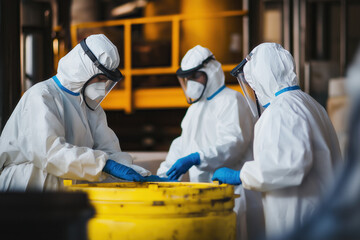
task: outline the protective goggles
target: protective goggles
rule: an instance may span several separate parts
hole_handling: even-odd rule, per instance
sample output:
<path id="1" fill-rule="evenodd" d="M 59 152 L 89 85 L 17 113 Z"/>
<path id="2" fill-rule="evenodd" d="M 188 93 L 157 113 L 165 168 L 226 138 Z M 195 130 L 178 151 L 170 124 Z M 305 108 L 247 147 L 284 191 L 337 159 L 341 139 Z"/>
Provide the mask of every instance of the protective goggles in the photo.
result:
<path id="1" fill-rule="evenodd" d="M 185 94 L 188 103 L 191 104 L 196 102 L 200 100 L 205 90 L 207 82 L 207 76 L 205 72 L 199 70 L 204 67 L 210 61 L 215 59 L 213 55 L 210 55 L 197 66 L 193 68 L 187 70 L 183 70 L 179 68 L 176 73 L 180 84 Z"/>
<path id="2" fill-rule="evenodd" d="M 86 43 L 86 38 L 80 42 L 80 44 L 85 53 L 92 61 L 95 65 L 102 73 L 97 74 L 92 77 L 85 83 L 83 89 L 82 87 L 82 92 L 85 103 L 91 110 L 95 110 L 100 104 L 107 95 L 118 82 L 124 78 L 120 71 L 116 69 L 112 71 L 103 66 L 95 56 L 89 48 Z"/>
<path id="3" fill-rule="evenodd" d="M 204 60 L 203 60 L 201 64 L 193 68 L 187 70 L 183 70 L 180 68 L 177 70 L 176 75 L 183 78 L 187 77 L 193 74 L 197 71 L 202 68 L 210 61 L 215 59 L 213 55 L 211 55 Z"/>
<path id="4" fill-rule="evenodd" d="M 250 86 L 246 80 L 244 74 L 243 69 L 246 63 L 251 60 L 252 54 L 251 52 L 247 57 L 240 62 L 230 73 L 232 76 L 236 77 L 243 92 L 243 94 L 247 102 L 254 117 L 260 117 L 261 112 L 260 111 L 259 103 L 258 103 L 256 95 L 254 91 Z"/>
<path id="5" fill-rule="evenodd" d="M 190 104 L 194 103 L 200 100 L 204 93 L 206 87 L 207 81 L 207 75 L 205 72 L 201 71 L 197 71 L 186 77 L 183 77 L 177 76 L 180 84 L 184 92 L 187 102 Z"/>

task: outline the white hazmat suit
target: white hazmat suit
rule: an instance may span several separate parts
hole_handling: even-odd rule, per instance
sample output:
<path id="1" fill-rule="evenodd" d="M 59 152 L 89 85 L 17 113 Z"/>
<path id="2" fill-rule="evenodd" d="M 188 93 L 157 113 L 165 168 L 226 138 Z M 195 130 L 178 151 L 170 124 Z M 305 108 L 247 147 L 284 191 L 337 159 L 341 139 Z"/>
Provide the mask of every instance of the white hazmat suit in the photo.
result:
<path id="1" fill-rule="evenodd" d="M 109 158 L 120 163 L 133 168 L 143 175 L 149 175 L 148 171 L 132 164 L 132 157 L 128 154 L 121 151 L 118 139 L 115 134 L 108 126 L 104 110 L 99 106 L 94 112 L 86 106 L 80 93 L 85 82 L 100 71 L 93 63 L 78 44 L 65 56 L 59 61 L 57 75 L 52 78 L 35 85 L 25 92 L 12 114 L 3 130 L 0 140 L 0 191 L 53 190 L 59 189 L 63 184 L 63 179 L 70 179 L 92 181 L 99 181 L 108 176 L 101 171 Z M 99 61 L 108 69 L 114 69 L 118 66 L 120 59 L 116 48 L 103 34 L 87 37 L 87 44 Z"/>
<path id="2" fill-rule="evenodd" d="M 181 135 L 172 142 L 166 160 L 162 162 L 157 172 L 159 176 L 166 177 L 166 173 L 178 159 L 198 151 L 200 157 L 200 164 L 192 167 L 189 170 L 190 182 L 210 182 L 214 171 L 219 168 L 225 166 L 239 170 L 247 160 L 252 160 L 252 152 L 253 130 L 255 121 L 245 100 L 241 93 L 225 87 L 225 77 L 220 63 L 214 59 L 207 63 L 204 67 L 198 70 L 206 73 L 208 79 L 204 93 L 200 100 L 190 105 L 184 118 L 181 124 L 182 131 Z M 261 197 L 258 193 L 249 191 L 246 197 L 242 186 L 237 186 L 234 192 L 242 196 L 235 200 L 235 207 L 234 209 L 237 214 L 238 222 L 237 231 L 238 239 L 246 239 L 246 218 L 245 213 L 248 204 L 250 209 L 262 213 L 261 202 Z M 182 60 L 181 67 L 184 70 L 191 69 L 195 67 L 212 54 L 209 50 L 198 45 L 192 49 L 189 50 Z M 260 216 L 258 221 L 260 231 L 263 216 Z M 247 203 L 246 198 L 249 197 L 251 201 Z"/>
<path id="3" fill-rule="evenodd" d="M 273 43 L 264 43 L 255 48 L 252 52 L 251 60 L 244 67 L 245 79 L 254 90 L 258 97 L 260 104 L 268 106 L 255 125 L 254 148 L 254 160 L 245 163 L 240 173 L 240 177 L 244 188 L 262 192 L 262 198 L 265 216 L 266 232 L 268 236 L 283 233 L 297 225 L 302 224 L 315 210 L 322 194 L 327 188 L 334 174 L 334 168 L 341 160 L 341 155 L 338 140 L 331 122 L 324 108 L 307 94 L 299 90 L 294 61 L 290 53 L 277 44 Z"/>

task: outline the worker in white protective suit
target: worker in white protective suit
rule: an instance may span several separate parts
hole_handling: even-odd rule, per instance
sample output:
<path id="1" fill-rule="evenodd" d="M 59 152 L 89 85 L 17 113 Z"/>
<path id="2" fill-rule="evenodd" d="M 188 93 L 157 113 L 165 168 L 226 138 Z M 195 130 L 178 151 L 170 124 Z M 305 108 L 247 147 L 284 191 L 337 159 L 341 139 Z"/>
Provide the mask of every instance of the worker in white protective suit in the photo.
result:
<path id="1" fill-rule="evenodd" d="M 181 124 L 182 130 L 181 136 L 175 139 L 172 143 L 165 161 L 160 164 L 157 174 L 162 177 L 168 177 L 173 180 L 178 179 L 189 170 L 190 182 L 212 182 L 211 178 L 214 171 L 219 168 L 225 166 L 240 170 L 247 160 L 252 160 L 253 128 L 256 120 L 251 113 L 242 94 L 225 86 L 225 77 L 220 63 L 214 57 L 210 50 L 201 46 L 197 45 L 186 53 L 181 62 L 181 67 L 177 72 L 180 84 L 184 91 L 187 101 L 191 104 Z M 248 220 L 248 227 L 254 229 L 253 234 L 261 233 L 261 224 L 264 224 L 260 194 L 250 191 L 245 193 L 242 186 L 237 186 L 234 192 L 242 196 L 236 199 L 234 209 L 237 214 L 237 239 L 246 239 L 247 231 L 246 224 Z M 249 211 L 248 218 L 244 214 Z"/>
<path id="2" fill-rule="evenodd" d="M 255 126 L 254 147 L 254 161 L 249 161 L 245 163 L 241 170 L 225 168 L 218 169 L 214 174 L 213 179 L 225 183 L 243 184 L 244 188 L 261 192 L 264 209 L 266 232 L 267 236 L 273 236 L 277 234 L 282 234 L 296 226 L 301 224 L 314 213 L 321 197 L 329 185 L 334 175 L 334 169 L 342 160 L 338 140 L 331 122 L 324 108 L 311 97 L 300 89 L 293 58 L 281 45 L 274 43 L 263 43 L 256 47 L 245 60 L 240 63 L 231 73 L 238 78 L 242 89 L 253 89 L 260 103 L 265 109 Z M 256 113 L 256 104 L 250 96 L 248 100 L 252 109 Z"/>
<path id="3" fill-rule="evenodd" d="M 57 75 L 35 85 L 25 92 L 12 114 L 3 130 L 0 141 L 0 191 L 54 190 L 59 189 L 63 184 L 63 179 L 67 179 L 91 181 L 101 181 L 110 175 L 119 178 L 129 181 L 145 181 L 150 172 L 138 166 L 132 164 L 132 157 L 128 154 L 121 151 L 118 139 L 112 130 L 108 127 L 105 112 L 99 105 L 106 95 L 123 77 L 117 68 L 120 61 L 119 55 L 116 47 L 104 34 L 90 36 L 77 45 L 59 61 Z"/>

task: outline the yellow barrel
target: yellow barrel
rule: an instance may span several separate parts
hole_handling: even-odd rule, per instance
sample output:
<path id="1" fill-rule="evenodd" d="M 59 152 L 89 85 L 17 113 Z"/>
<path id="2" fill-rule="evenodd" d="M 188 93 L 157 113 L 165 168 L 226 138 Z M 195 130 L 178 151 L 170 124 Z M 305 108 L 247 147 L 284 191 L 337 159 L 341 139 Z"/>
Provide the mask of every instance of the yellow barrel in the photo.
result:
<path id="1" fill-rule="evenodd" d="M 90 220 L 88 226 L 88 236 L 90 240 L 119 239 L 135 240 L 144 239 L 148 240 L 157 239 L 175 239 L 179 240 L 186 239 L 235 239 L 236 217 L 233 211 L 234 203 L 234 193 L 233 186 L 223 184 L 219 185 L 215 183 L 186 183 L 182 182 L 146 183 L 123 182 L 119 183 L 107 183 L 85 184 L 74 185 L 67 187 L 73 191 L 83 191 L 87 192 L 91 203 L 95 207 L 96 213 L 95 217 Z"/>

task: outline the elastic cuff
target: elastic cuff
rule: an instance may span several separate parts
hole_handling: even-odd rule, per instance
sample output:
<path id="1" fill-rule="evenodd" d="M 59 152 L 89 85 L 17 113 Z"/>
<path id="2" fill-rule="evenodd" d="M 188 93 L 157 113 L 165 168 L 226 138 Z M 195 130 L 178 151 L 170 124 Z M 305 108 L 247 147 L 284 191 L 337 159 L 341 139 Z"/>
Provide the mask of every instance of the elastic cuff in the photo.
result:
<path id="1" fill-rule="evenodd" d="M 203 168 L 208 166 L 208 164 L 205 160 L 204 157 L 205 159 L 205 157 L 202 151 L 198 151 L 197 153 L 199 154 L 199 164 L 194 166 L 197 166 L 199 168 Z"/>
<path id="2" fill-rule="evenodd" d="M 236 172 L 236 177 L 238 181 L 239 184 L 243 184 L 242 183 L 240 176 L 241 171 L 240 170 Z"/>

